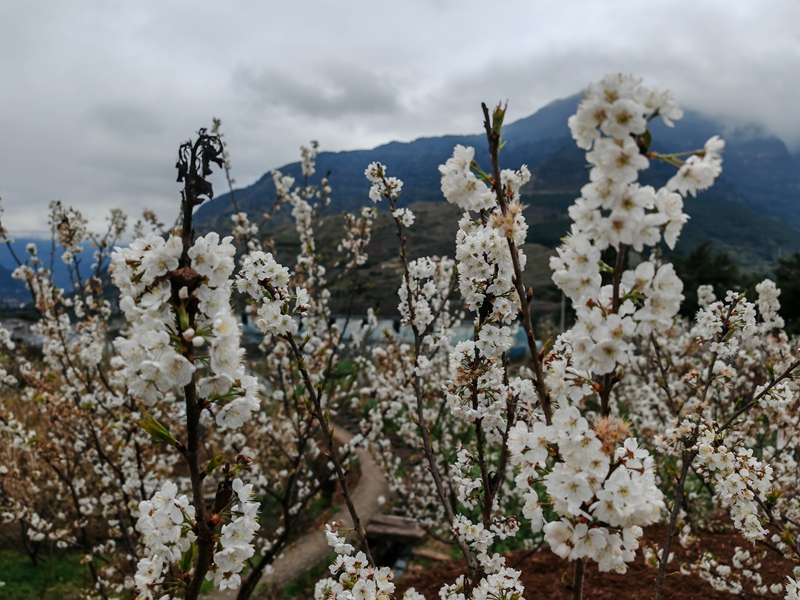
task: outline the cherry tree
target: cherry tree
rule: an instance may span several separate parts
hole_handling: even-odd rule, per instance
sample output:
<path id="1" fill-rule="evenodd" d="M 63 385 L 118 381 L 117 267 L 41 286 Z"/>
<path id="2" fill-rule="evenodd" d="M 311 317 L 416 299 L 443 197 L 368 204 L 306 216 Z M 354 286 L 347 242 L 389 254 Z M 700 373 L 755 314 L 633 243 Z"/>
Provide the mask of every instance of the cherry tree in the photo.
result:
<path id="1" fill-rule="evenodd" d="M 356 447 L 369 449 L 388 477 L 398 505 L 435 535 L 457 544 L 467 564 L 464 574 L 440 587 L 440 599 L 524 598 L 520 571 L 507 564 L 500 543 L 542 547 L 573 563 L 571 596 L 582 599 L 585 568 L 625 573 L 641 549 L 644 526 L 667 522 L 667 535 L 660 547 L 643 549 L 657 565 L 653 596 L 660 599 L 674 543 L 692 544 L 692 532 L 702 527 L 707 503 L 727 515 L 744 540 L 729 566 L 706 552 L 689 570 L 734 593 L 799 595 L 795 576 L 767 586 L 759 573 L 762 552 L 798 559 L 797 398 L 798 349 L 781 329 L 779 291 L 769 279 L 756 286 L 755 295 L 700 287 L 700 310 L 691 322 L 679 317 L 684 287 L 661 248 L 674 249 L 687 218 L 683 200 L 711 186 L 721 173 L 724 142 L 715 135 L 697 150 L 655 153 L 648 123 L 657 118 L 671 127 L 683 114 L 669 92 L 650 89 L 633 77 L 614 74 L 590 85 L 568 127 L 590 166 L 589 181 L 568 211 L 573 225 L 550 260 L 553 281 L 574 306 L 576 323 L 553 340 L 537 340 L 531 307 L 534 290 L 525 279 L 527 228 L 521 191 L 532 175 L 526 166 L 500 167 L 505 106 L 483 109 L 490 164 L 478 165 L 474 149 L 458 145 L 440 170 L 442 195 L 462 210 L 453 256 L 409 258 L 408 230 L 425 226 L 401 200 L 403 183 L 379 162 L 365 167 L 372 205 L 345 217 L 336 264 L 322 262 L 315 235 L 332 193 L 327 177 L 312 186 L 318 145 L 302 148 L 302 182 L 275 171 L 276 203 L 254 222 L 234 203 L 233 236 L 194 233 L 193 210 L 214 193 L 208 178 L 213 167 L 224 169 L 231 186 L 230 163 L 218 126 L 181 146 L 177 166 L 183 187 L 180 219 L 168 232 L 151 212 L 134 227 L 135 241 L 111 251 L 125 231 L 126 217 L 113 210 L 105 234 L 91 234 L 79 212 L 52 204 L 50 225 L 72 279 L 71 294 L 57 287 L 34 246 L 14 273 L 30 289 L 39 318 L 33 331 L 44 340 L 41 356 L 3 356 L 0 434 L 8 443 L 0 468 L 1 518 L 19 528 L 18 544 L 36 561 L 44 542 L 81 551 L 91 574 L 88 597 L 197 598 L 205 581 L 245 599 L 299 531 L 312 500 L 336 480 L 354 525 L 350 532 L 329 523 L 325 534 L 337 557 L 315 591 L 316 599 L 394 598 L 393 572 L 377 564 L 353 501 L 348 475 Z M 389 210 L 398 237 L 400 333 L 380 332 L 372 310 L 362 324 L 334 324 L 329 306 L 332 284 L 346 282 L 352 298 L 359 269 L 365 264 L 377 210 Z M 280 256 L 262 228 L 283 205 L 289 207 L 300 242 L 297 257 Z M 258 350 L 245 354 L 233 305 L 243 305 L 262 337 Z M 103 292 L 106 261 L 118 295 L 125 328 L 111 343 L 111 304 Z M 639 184 L 638 176 L 654 160 L 672 166 L 676 173 L 659 188 Z M 347 411 L 361 414 L 361 431 L 348 443 L 337 442 L 336 419 Z M 508 358 L 520 328 L 528 350 L 521 364 Z M 96 249 L 89 277 L 80 257 L 86 241 Z M 458 341 L 455 328 L 468 313 L 472 335 Z M 395 452 L 400 441 L 419 460 L 403 463 Z M 0 345 L 14 351 L 8 332 L 0 331 Z M 338 369 L 346 357 L 352 368 L 344 374 Z"/>

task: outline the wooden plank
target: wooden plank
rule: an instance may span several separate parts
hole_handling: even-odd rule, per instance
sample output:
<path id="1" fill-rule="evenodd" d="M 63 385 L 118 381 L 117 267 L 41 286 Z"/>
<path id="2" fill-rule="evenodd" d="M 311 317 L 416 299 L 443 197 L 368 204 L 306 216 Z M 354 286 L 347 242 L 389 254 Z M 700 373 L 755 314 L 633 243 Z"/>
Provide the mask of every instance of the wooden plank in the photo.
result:
<path id="1" fill-rule="evenodd" d="M 381 514 L 376 514 L 371 517 L 370 523 L 376 523 L 400 527 L 420 528 L 419 523 L 414 519 L 395 515 Z"/>
<path id="2" fill-rule="evenodd" d="M 389 537 L 403 539 L 410 539 L 421 540 L 425 538 L 427 534 L 423 529 L 416 529 L 402 528 L 376 524 L 369 524 L 366 529 L 367 536 L 378 537 Z"/>
<path id="3" fill-rule="evenodd" d="M 412 555 L 422 558 L 431 560 L 444 562 L 452 560 L 452 557 L 437 551 L 421 548 L 416 548 L 416 547 L 412 549 Z"/>

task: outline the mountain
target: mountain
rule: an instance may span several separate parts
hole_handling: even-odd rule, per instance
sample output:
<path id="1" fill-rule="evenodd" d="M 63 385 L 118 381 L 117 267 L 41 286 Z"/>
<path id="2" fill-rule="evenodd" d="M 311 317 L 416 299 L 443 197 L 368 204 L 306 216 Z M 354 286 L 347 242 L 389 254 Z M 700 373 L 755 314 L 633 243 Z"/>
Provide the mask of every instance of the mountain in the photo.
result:
<path id="1" fill-rule="evenodd" d="M 330 212 L 356 211 L 368 201 L 369 182 L 364 178 L 364 170 L 369 163 L 377 161 L 387 166 L 389 174 L 404 180 L 402 204 L 406 205 L 412 202 L 438 202 L 444 200 L 440 191 L 438 165 L 442 164 L 452 155 L 453 147 L 458 144 L 476 147 L 476 161 L 486 165 L 489 160 L 484 133 L 472 135 L 450 135 L 417 139 L 411 142 L 391 142 L 373 149 L 342 152 L 320 152 L 313 183 L 329 172 L 333 192 Z M 507 144 L 503 151 L 503 164 L 517 166 L 524 164 L 533 167 L 556 153 L 571 140 L 565 119 L 574 112 L 579 95 L 569 99 L 556 101 L 529 117 L 509 125 L 503 130 Z M 235 191 L 237 202 L 241 210 L 251 215 L 262 214 L 272 203 L 276 192 L 269 172 L 252 185 Z M 226 230 L 230 228 L 231 202 L 229 193 L 225 193 L 198 209 L 195 223 L 198 229 L 205 230 L 213 229 Z M 295 162 L 280 168 L 283 173 L 292 175 L 301 182 L 300 162 Z M 277 224 L 285 221 L 289 216 L 285 214 L 278 219 Z"/>
<path id="2" fill-rule="evenodd" d="M 0 307 L 10 306 L 17 307 L 22 304 L 30 301 L 30 294 L 23 283 L 12 278 L 11 271 L 0 263 L 0 290 L 3 290 L 0 294 Z"/>
<path id="3" fill-rule="evenodd" d="M 67 290 L 73 290 L 68 267 L 61 259 L 62 249 L 57 248 L 52 252 L 52 243 L 51 239 L 18 237 L 10 244 L 19 259 L 25 261 L 29 256 L 26 251 L 26 247 L 30 243 L 36 244 L 39 257 L 45 265 L 52 270 L 55 284 Z M 0 245 L 0 273 L 7 272 L 9 280 L 21 287 L 25 295 L 29 299 L 29 294 L 21 282 L 10 279 L 10 273 L 18 267 L 9 250 L 4 245 Z M 89 267 L 93 261 L 93 256 L 91 244 L 88 240 L 83 243 L 84 250 L 78 256 L 81 261 L 81 275 L 85 278 L 89 273 Z M 5 297 L 18 288 L 5 283 L 5 279 L 0 279 L 0 297 Z"/>
<path id="4" fill-rule="evenodd" d="M 691 217 L 684 230 L 675 252 L 684 255 L 709 240 L 714 250 L 729 253 L 741 267 L 750 272 L 764 272 L 774 267 L 778 258 L 800 250 L 800 156 L 792 156 L 779 138 L 763 134 L 757 127 L 733 127 L 696 112 L 686 111 L 685 117 L 669 129 L 658 119 L 651 123 L 655 151 L 666 152 L 701 148 L 708 138 L 719 133 L 727 140 L 722 176 L 710 191 L 685 201 L 685 210 Z M 425 255 L 453 255 L 459 209 L 446 203 L 441 195 L 438 167 L 450 157 L 456 144 L 474 146 L 478 163 L 488 168 L 489 160 L 484 133 L 421 138 L 407 143 L 393 142 L 368 150 L 319 153 L 313 184 L 329 173 L 333 190 L 331 205 L 317 231 L 317 245 L 325 263 L 334 264 L 336 247 L 342 235 L 342 211 L 357 212 L 362 205 L 370 204 L 364 171 L 369 162 L 378 161 L 386 165 L 389 174 L 405 181 L 401 205 L 411 205 L 418 218 L 408 235 L 410 258 Z M 525 248 L 529 258 L 526 278 L 543 290 L 542 303 L 560 299 L 557 293 L 550 299 L 548 259 L 571 225 L 567 211 L 589 176 L 584 152 L 575 146 L 567 126 L 567 118 L 574 113 L 581 96 L 576 95 L 550 103 L 534 114 L 504 126 L 501 166 L 513 168 L 527 163 L 533 179 L 522 191 L 529 234 Z M 398 258 L 394 227 L 384 205 L 381 209 L 368 249 L 369 259 L 359 282 L 358 311 L 383 303 L 385 312 L 392 312 L 396 301 Z M 235 191 L 239 207 L 256 221 L 274 202 L 275 190 L 269 172 L 252 185 Z M 222 233 L 230 230 L 233 207 L 228 193 L 202 205 L 195 215 L 195 228 L 202 233 L 213 229 Z M 289 265 L 300 243 L 291 223 L 290 211 L 283 208 L 269 224 L 280 260 Z M 20 284 L 6 275 L 13 266 L 6 251 L 0 250 L 0 297 L 17 297 Z M 640 177 L 643 184 L 662 185 L 674 172 L 673 168 L 653 160 Z M 57 284 L 71 289 L 68 273 L 57 252 L 53 264 Z M 345 309 L 348 282 L 334 284 L 334 303 L 338 309 Z M 48 241 L 19 239 L 14 246 L 21 255 L 28 241 L 40 242 L 40 254 L 50 262 Z M 294 162 L 279 169 L 301 181 L 300 162 Z"/>
<path id="5" fill-rule="evenodd" d="M 690 250 L 709 240 L 716 252 L 726 252 L 747 272 L 762 273 L 770 267 L 777 255 L 800 251 L 800 236 L 797 229 L 771 218 L 757 214 L 738 203 L 714 197 L 687 199 L 687 210 L 694 216 L 684 227 L 678 246 Z M 359 270 L 355 281 L 331 276 L 331 309 L 335 312 L 346 312 L 350 306 L 356 314 L 364 314 L 369 307 L 380 307 L 383 316 L 397 314 L 397 289 L 402 273 L 395 224 L 388 211 L 380 211 L 373 226 L 371 242 L 366 249 L 369 258 Z M 523 247 L 528 260 L 523 281 L 535 289 L 536 313 L 539 317 L 549 316 L 557 322 L 560 294 L 550 280 L 549 258 L 571 225 L 566 209 L 574 202 L 575 193 L 543 192 L 529 191 L 523 196 L 524 213 L 529 229 L 527 242 Z M 454 256 L 460 209 L 446 202 L 421 202 L 410 204 L 417 221 L 406 232 L 409 260 L 424 256 Z M 333 273 L 337 273 L 333 266 L 340 257 L 336 248 L 342 236 L 342 219 L 340 215 L 328 214 L 315 227 L 316 245 L 324 265 Z M 274 244 L 271 249 L 282 264 L 291 266 L 300 248 L 300 238 L 292 224 L 283 224 L 269 232 Z M 351 299 L 349 291 L 354 284 L 356 293 Z"/>
<path id="6" fill-rule="evenodd" d="M 711 191 L 687 202 L 687 212 L 695 218 L 693 229 L 702 217 L 699 230 L 680 245 L 678 250 L 685 253 L 695 245 L 711 239 L 719 249 L 736 249 L 743 257 L 755 250 L 758 256 L 754 263 L 772 264 L 777 256 L 800 249 L 800 158 L 792 156 L 781 139 L 763 134 L 757 127 L 733 127 L 688 109 L 683 118 L 671 129 L 657 119 L 650 124 L 654 139 L 653 151 L 665 152 L 701 148 L 709 137 L 720 134 L 727 140 L 722 176 Z M 405 181 L 401 204 L 443 201 L 439 186 L 438 166 L 447 160 L 456 144 L 474 146 L 478 164 L 488 165 L 485 136 L 481 134 L 421 138 L 407 143 L 393 142 L 368 150 L 319 153 L 314 182 L 329 172 L 333 193 L 329 212 L 355 211 L 368 202 L 369 184 L 363 176 L 364 169 L 373 160 L 387 165 L 389 174 Z M 530 116 L 504 126 L 505 146 L 501 155 L 502 166 L 513 167 L 526 163 L 534 175 L 534 181 L 526 187 L 526 193 L 551 194 L 555 192 L 575 194 L 588 179 L 584 152 L 576 147 L 569 133 L 566 119 L 574 113 L 581 94 L 550 103 Z M 274 202 L 274 191 L 271 176 L 268 172 L 251 186 L 235 191 L 240 209 L 254 217 L 261 214 Z M 196 224 L 199 230 L 229 230 L 232 210 L 227 192 L 198 210 Z M 649 170 L 642 173 L 642 182 L 660 186 L 674 172 L 670 167 L 653 161 Z M 300 163 L 291 163 L 279 169 L 300 180 Z M 289 223 L 288 210 L 276 215 L 273 227 Z M 780 231 L 781 235 L 762 241 L 764 231 Z M 756 241 L 739 244 L 743 238 Z"/>

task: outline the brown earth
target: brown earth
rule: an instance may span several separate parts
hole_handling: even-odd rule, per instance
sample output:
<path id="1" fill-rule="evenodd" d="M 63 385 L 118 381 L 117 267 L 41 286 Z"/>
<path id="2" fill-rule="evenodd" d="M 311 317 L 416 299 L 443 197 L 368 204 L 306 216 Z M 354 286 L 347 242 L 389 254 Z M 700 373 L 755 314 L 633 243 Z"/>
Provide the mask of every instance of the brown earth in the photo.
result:
<path id="1" fill-rule="evenodd" d="M 695 546 L 685 549 L 676 543 L 673 547 L 675 556 L 668 566 L 668 573 L 672 572 L 665 582 L 663 598 L 667 600 L 729 600 L 734 597 L 730 592 L 716 590 L 696 573 L 685 577 L 679 571 L 681 563 L 692 563 L 703 550 L 712 552 L 725 564 L 729 564 L 736 545 L 754 552 L 752 547 L 737 534 L 733 533 L 701 533 Z M 508 554 L 506 564 L 521 571 L 521 580 L 525 587 L 525 597 L 529 600 L 541 599 L 570 600 L 573 563 L 561 559 L 545 548 L 531 555 L 523 551 Z M 583 600 L 646 600 L 652 597 L 657 568 L 646 565 L 643 556 L 638 552 L 637 560 L 629 565 L 627 574 L 600 573 L 593 562 L 587 567 L 584 585 Z M 436 567 L 412 566 L 407 574 L 398 580 L 396 597 L 401 598 L 406 589 L 413 587 L 429 599 L 438 598 L 438 590 L 443 582 L 452 582 L 459 575 L 465 572 L 465 562 L 452 561 Z M 794 564 L 768 549 L 766 556 L 762 559 L 760 572 L 766 585 L 784 582 L 787 575 L 791 575 Z M 663 544 L 666 527 L 652 527 L 645 531 L 645 540 Z M 744 584 L 745 597 L 754 597 L 751 585 Z M 776 598 L 768 592 L 763 598 Z M 777 598 L 784 598 L 782 592 Z"/>

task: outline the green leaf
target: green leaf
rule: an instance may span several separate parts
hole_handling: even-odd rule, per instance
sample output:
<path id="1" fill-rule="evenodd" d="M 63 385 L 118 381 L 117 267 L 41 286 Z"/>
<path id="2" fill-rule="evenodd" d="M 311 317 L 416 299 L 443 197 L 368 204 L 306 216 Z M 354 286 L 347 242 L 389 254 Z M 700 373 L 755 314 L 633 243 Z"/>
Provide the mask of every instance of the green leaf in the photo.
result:
<path id="1" fill-rule="evenodd" d="M 791 546 L 794 546 L 794 539 L 788 529 L 785 529 L 780 535 L 781 538 L 785 541 Z"/>
<path id="2" fill-rule="evenodd" d="M 183 306 L 179 306 L 177 309 L 177 313 L 179 318 L 179 323 L 182 331 L 189 329 L 190 323 L 189 315 L 188 314 Z"/>
<path id="3" fill-rule="evenodd" d="M 598 260 L 598 265 L 601 271 L 608 273 L 612 273 L 613 275 L 614 270 L 611 266 L 604 262 L 604 261 L 600 260 L 599 262 Z"/>
<path id="4" fill-rule="evenodd" d="M 506 109 L 499 103 L 492 114 L 492 132 L 499 138 L 505 115 Z"/>
<path id="5" fill-rule="evenodd" d="M 140 427 L 152 437 L 158 441 L 167 443 L 177 448 L 178 446 L 178 442 L 171 432 L 162 424 L 151 416 L 147 411 L 143 409 L 142 412 L 145 418 L 135 421 Z"/>
<path id="6" fill-rule="evenodd" d="M 768 372 L 771 381 L 775 379 L 775 372 L 774 365 L 771 360 L 765 363 L 766 368 Z"/>
<path id="7" fill-rule="evenodd" d="M 189 573 L 191 569 L 195 556 L 197 552 L 197 547 L 195 543 L 191 543 L 189 548 L 182 556 L 179 564 L 180 568 L 183 573 Z"/>
<path id="8" fill-rule="evenodd" d="M 643 134 L 642 133 L 639 137 L 640 144 L 643 149 L 645 153 L 648 152 L 652 144 L 652 135 L 648 128 Z"/>
<path id="9" fill-rule="evenodd" d="M 208 463 L 205 468 L 205 474 L 210 475 L 213 471 L 224 463 L 225 459 L 224 455 L 215 455 Z"/>

